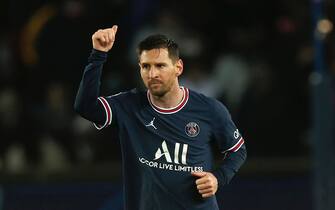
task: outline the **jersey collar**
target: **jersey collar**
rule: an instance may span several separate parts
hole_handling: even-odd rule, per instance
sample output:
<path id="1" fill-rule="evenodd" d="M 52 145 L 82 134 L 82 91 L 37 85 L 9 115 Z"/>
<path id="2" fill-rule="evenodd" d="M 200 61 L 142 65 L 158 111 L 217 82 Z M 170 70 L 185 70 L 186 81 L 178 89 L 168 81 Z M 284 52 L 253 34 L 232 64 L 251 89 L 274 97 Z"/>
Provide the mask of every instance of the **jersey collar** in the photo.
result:
<path id="1" fill-rule="evenodd" d="M 170 108 L 163 108 L 156 105 L 151 101 L 151 96 L 150 98 L 149 89 L 147 92 L 147 96 L 149 103 L 154 110 L 159 113 L 164 114 L 171 114 L 175 113 L 179 111 L 187 104 L 189 97 L 189 92 L 188 88 L 180 87 L 182 89 L 183 93 L 183 97 L 181 101 L 177 106 Z"/>

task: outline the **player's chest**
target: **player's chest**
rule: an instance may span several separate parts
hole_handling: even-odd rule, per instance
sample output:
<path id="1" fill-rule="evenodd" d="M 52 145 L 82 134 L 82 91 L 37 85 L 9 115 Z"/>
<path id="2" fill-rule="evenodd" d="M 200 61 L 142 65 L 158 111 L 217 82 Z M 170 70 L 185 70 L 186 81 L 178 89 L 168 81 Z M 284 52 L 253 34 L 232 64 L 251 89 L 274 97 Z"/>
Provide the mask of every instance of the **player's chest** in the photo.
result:
<path id="1" fill-rule="evenodd" d="M 210 120 L 203 116 L 192 113 L 184 112 L 168 115 L 163 115 L 152 112 L 144 112 L 135 116 L 137 126 L 131 126 L 137 130 L 133 132 L 133 138 L 130 142 L 139 157 L 139 162 L 143 165 L 152 163 L 152 167 L 169 167 L 174 169 L 180 166 L 195 166 L 204 167 L 204 162 L 208 162 L 210 154 L 211 130 L 211 125 Z"/>
<path id="2" fill-rule="evenodd" d="M 210 140 L 212 131 L 210 119 L 200 115 L 193 113 L 183 112 L 174 114 L 166 115 L 158 114 L 154 112 L 143 112 L 135 116 L 139 124 L 138 128 L 144 131 L 150 136 L 173 140 L 178 142 L 199 145 L 203 144 L 207 144 Z"/>

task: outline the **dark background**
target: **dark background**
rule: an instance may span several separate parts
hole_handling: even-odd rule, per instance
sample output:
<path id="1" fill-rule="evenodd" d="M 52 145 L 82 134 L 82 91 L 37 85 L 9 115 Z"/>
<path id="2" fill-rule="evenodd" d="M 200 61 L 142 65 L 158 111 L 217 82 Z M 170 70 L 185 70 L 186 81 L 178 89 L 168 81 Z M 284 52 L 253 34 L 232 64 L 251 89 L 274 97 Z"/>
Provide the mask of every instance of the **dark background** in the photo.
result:
<path id="1" fill-rule="evenodd" d="M 98 131 L 88 122 L 78 116 L 73 110 L 74 99 L 91 47 L 91 36 L 96 30 L 117 24 L 119 28 L 115 43 L 103 72 L 102 95 L 109 95 L 141 85 L 135 51 L 136 43 L 147 35 L 158 32 L 166 34 L 179 43 L 185 71 L 180 80 L 183 85 L 221 100 L 228 108 L 246 142 L 248 153 L 248 160 L 231 184 L 218 193 L 221 209 L 318 209 L 315 173 L 320 169 L 312 163 L 319 157 L 314 152 L 318 139 L 314 128 L 317 123 L 313 101 L 320 102 L 321 111 L 327 102 L 333 111 L 335 99 L 333 78 L 335 72 L 333 19 L 335 6 L 332 0 L 322 1 L 320 17 L 316 15 L 317 8 L 312 1 L 301 1 L 283 0 L 275 1 L 257 0 L 253 1 L 231 0 L 212 1 L 106 0 L 81 0 L 45 1 L 1 0 L 0 5 L 0 143 L 0 209 L 120 209 L 122 200 L 120 166 L 120 148 L 115 128 Z M 312 72 L 321 72 L 328 84 L 326 98 L 318 98 L 319 94 L 313 94 L 313 86 L 319 77 Z M 334 115 L 328 112 L 321 122 L 332 122 Z M 333 131 L 332 124 L 328 130 Z"/>

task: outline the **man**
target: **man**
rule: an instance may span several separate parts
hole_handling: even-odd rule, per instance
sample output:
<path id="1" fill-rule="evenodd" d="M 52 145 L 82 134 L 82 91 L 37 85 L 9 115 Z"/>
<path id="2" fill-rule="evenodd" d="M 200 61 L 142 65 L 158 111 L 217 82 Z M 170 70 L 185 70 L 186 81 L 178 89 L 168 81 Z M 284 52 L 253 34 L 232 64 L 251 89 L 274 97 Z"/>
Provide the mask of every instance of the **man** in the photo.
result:
<path id="1" fill-rule="evenodd" d="M 179 56 L 179 51 L 176 43 L 162 35 L 149 36 L 138 45 L 138 55 L 141 77 L 148 91 L 133 90 L 106 97 L 99 97 L 99 88 L 102 69 L 107 57 L 107 53 L 113 46 L 117 29 L 117 25 L 111 28 L 97 31 L 92 36 L 93 49 L 83 75 L 75 102 L 75 110 L 83 117 L 93 122 L 98 129 L 104 128 L 114 123 L 118 128 L 122 151 L 124 182 L 125 210 L 218 210 L 215 194 L 218 188 L 227 185 L 245 160 L 246 152 L 244 141 L 231 119 L 227 110 L 219 101 L 207 97 L 179 85 L 178 78 L 183 72 L 183 63 Z M 213 159 L 212 144 L 216 145 L 222 153 L 224 159 L 219 167 L 214 168 Z"/>

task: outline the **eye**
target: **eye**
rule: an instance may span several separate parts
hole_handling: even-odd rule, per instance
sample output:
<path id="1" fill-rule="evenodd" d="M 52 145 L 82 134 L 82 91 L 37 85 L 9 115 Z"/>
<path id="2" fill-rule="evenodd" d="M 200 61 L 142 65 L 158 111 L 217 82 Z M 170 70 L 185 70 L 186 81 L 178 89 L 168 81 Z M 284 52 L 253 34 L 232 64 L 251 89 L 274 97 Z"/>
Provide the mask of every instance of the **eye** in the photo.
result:
<path id="1" fill-rule="evenodd" d="M 149 69 L 150 67 L 150 65 L 148 64 L 142 64 L 142 68 L 145 69 Z"/>
<path id="2" fill-rule="evenodd" d="M 156 67 L 161 69 L 162 68 L 166 66 L 165 64 L 157 64 Z"/>

